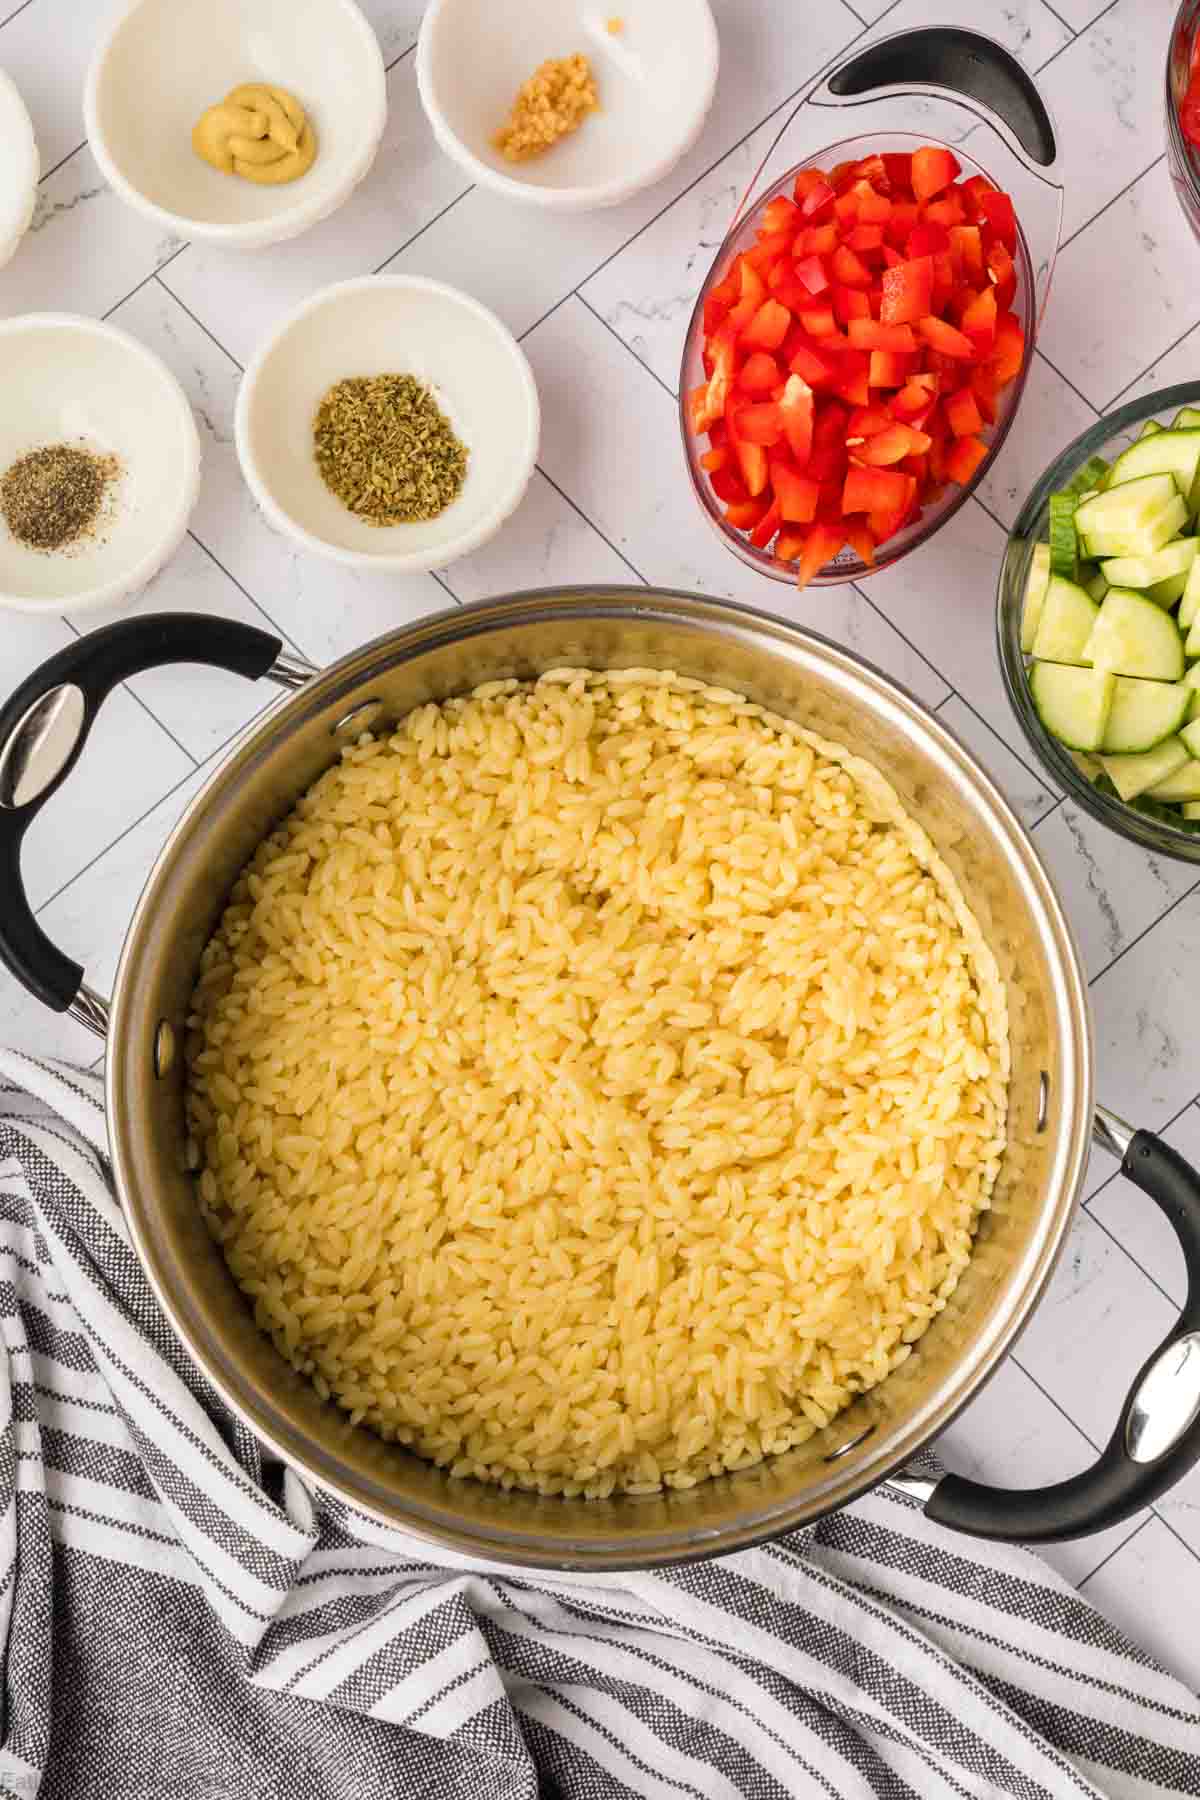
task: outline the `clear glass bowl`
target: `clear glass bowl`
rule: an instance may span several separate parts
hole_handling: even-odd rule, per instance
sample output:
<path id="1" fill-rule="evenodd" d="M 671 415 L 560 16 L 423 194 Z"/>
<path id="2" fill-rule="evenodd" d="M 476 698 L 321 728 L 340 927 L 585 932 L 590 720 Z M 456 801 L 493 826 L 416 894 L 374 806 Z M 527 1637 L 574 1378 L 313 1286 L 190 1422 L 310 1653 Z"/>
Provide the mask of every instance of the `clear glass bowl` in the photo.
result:
<path id="1" fill-rule="evenodd" d="M 752 246 L 764 207 L 778 195 L 790 195 L 797 173 L 804 168 L 833 169 L 837 164 L 885 152 L 909 152 L 926 143 L 942 141 L 934 136 L 903 132 L 875 132 L 835 142 L 795 165 L 757 198 L 724 239 L 701 288 L 687 331 L 679 384 L 679 415 L 686 460 L 694 494 L 709 523 L 740 561 L 777 581 L 795 582 L 795 567 L 779 563 L 769 550 L 755 548 L 747 534 L 729 525 L 700 460 L 708 441 L 692 432 L 686 415 L 687 392 L 706 379 L 703 366 L 704 307 L 707 297 L 725 275 L 734 256 Z M 814 585 L 830 585 L 860 580 L 893 564 L 928 541 L 935 531 L 954 515 L 987 474 L 1011 427 L 1026 382 L 1034 347 L 1040 298 L 1035 277 L 1036 265 L 1017 210 L 1017 291 L 1012 305 L 1025 335 L 1024 357 L 1017 375 L 998 397 L 996 423 L 984 430 L 990 451 L 967 486 L 948 485 L 940 500 L 925 509 L 909 526 L 879 546 L 874 564 L 868 566 L 847 547 L 814 578 Z M 997 176 L 966 154 L 960 141 L 949 146 L 961 165 L 963 178 L 979 175 L 998 186 Z"/>
<path id="2" fill-rule="evenodd" d="M 1183 133 L 1179 117 L 1179 107 L 1188 88 L 1192 53 L 1200 20 L 1200 0 L 1183 0 L 1176 15 L 1168 43 L 1165 91 L 1165 126 L 1167 162 L 1177 197 L 1194 236 L 1200 241 L 1200 152 Z"/>
<path id="3" fill-rule="evenodd" d="M 1170 386 L 1131 402 L 1096 422 L 1064 449 L 1046 469 L 1027 498 L 1009 536 L 999 579 L 997 610 L 998 649 L 1008 696 L 1034 754 L 1053 782 L 1087 812 L 1117 834 L 1157 854 L 1190 863 L 1200 863 L 1200 836 L 1098 790 L 1072 754 L 1046 731 L 1033 706 L 1027 675 L 1027 660 L 1020 647 L 1020 627 L 1024 593 L 1034 544 L 1047 537 L 1049 495 L 1063 488 L 1090 456 L 1098 455 L 1109 461 L 1136 439 L 1143 424 L 1153 417 L 1166 424 L 1184 406 L 1200 406 L 1200 382 Z"/>

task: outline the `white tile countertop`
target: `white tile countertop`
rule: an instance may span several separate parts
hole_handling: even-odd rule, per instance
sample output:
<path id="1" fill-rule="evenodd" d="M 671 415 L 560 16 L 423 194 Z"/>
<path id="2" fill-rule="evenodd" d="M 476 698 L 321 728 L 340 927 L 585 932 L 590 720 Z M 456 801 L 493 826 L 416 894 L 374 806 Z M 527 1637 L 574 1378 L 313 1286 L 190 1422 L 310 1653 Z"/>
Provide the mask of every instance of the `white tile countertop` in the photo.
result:
<path id="1" fill-rule="evenodd" d="M 513 208 L 476 188 L 437 150 L 418 103 L 412 53 L 421 0 L 367 0 L 389 67 L 390 122 L 375 170 L 341 213 L 298 241 L 245 257 L 171 240 L 108 192 L 83 137 L 83 76 L 103 9 L 93 0 L 0 0 L 0 61 L 29 104 L 46 171 L 30 235 L 0 277 L 0 314 L 66 309 L 109 317 L 158 351 L 186 386 L 204 439 L 203 493 L 183 548 L 136 604 L 143 610 L 187 609 L 268 623 L 317 663 L 429 611 L 514 588 L 580 582 L 651 582 L 729 596 L 812 625 L 855 648 L 934 707 L 995 775 L 1029 827 L 1065 898 L 1091 975 L 1101 1097 L 1111 1107 L 1200 1160 L 1200 881 L 1125 844 L 1069 805 L 1034 768 L 1003 694 L 993 640 L 995 582 L 1007 524 L 1051 455 L 1118 397 L 1200 375 L 1200 256 L 1172 194 L 1163 152 L 1162 73 L 1175 0 L 894 0 L 715 0 L 724 58 L 716 103 L 700 142 L 661 186 L 611 211 L 576 218 Z M 867 584 L 798 593 L 741 568 L 699 521 L 681 464 L 674 392 L 685 321 L 723 228 L 792 97 L 827 63 L 869 35 L 932 22 L 968 24 L 999 37 L 1035 72 L 1060 126 L 1065 156 L 1065 245 L 1029 386 L 1013 434 L 981 491 L 925 549 Z M 524 505 L 490 545 L 438 576 L 367 576 L 309 557 L 266 527 L 241 480 L 231 434 L 240 370 L 279 313 L 329 281 L 386 267 L 450 280 L 495 309 L 522 339 L 538 380 L 545 418 L 540 463 Z M 1182 1260 L 1160 1218 L 1097 1152 L 1071 1240 L 1050 1293 L 1000 1375 L 942 1442 L 952 1467 L 1017 1486 L 1057 1478 L 1080 1468 L 1109 1436 L 1123 1389 L 1181 1300 Z M 105 991 L 137 893 L 169 828 L 232 736 L 270 696 L 218 672 L 168 670 L 140 676 L 112 699 L 64 796 L 31 830 L 24 861 L 42 923 Z M 1200 1680 L 1200 1471 L 1148 1513 L 1105 1535 L 1050 1553 L 1071 1579 L 1195 1689 Z M 47 1055 L 92 1059 L 96 1042 L 69 1021 L 42 1012 L 0 971 L 0 1039 Z M 0 696 L 54 650 L 102 618 L 2 616 Z"/>

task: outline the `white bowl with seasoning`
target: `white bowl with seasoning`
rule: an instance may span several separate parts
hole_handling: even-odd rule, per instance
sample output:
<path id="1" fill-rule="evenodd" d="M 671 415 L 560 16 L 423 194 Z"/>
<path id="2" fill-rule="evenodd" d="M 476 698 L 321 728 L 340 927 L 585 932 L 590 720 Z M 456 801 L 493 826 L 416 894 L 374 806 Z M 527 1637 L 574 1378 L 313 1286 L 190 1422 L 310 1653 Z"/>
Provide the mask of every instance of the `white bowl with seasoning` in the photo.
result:
<path id="1" fill-rule="evenodd" d="M 347 565 L 410 572 L 441 568 L 485 543 L 513 513 L 523 496 L 537 459 L 541 412 L 530 363 L 509 331 L 489 310 L 461 290 L 421 277 L 400 275 L 357 278 L 321 290 L 287 317 L 250 361 L 240 386 L 235 417 L 236 446 L 245 478 L 269 523 L 310 551 Z M 348 508 L 323 479 L 315 455 L 314 422 L 323 397 L 343 379 L 408 374 L 429 390 L 467 453 L 466 475 L 458 494 L 435 518 L 396 525 L 374 525 Z"/>
<path id="2" fill-rule="evenodd" d="M 27 612 L 111 608 L 141 590 L 179 547 L 198 496 L 201 446 L 191 408 L 180 385 L 161 360 L 124 331 L 100 321 L 70 314 L 31 314 L 0 321 L 0 546 L 0 606 Z M 32 452 L 64 446 L 101 460 L 110 472 L 94 523 L 78 537 L 56 549 L 34 548 L 10 527 L 5 495 L 20 529 L 19 491 L 6 486 L 6 476 Z"/>
<path id="3" fill-rule="evenodd" d="M 36 204 L 40 161 L 31 119 L 16 85 L 0 68 L 0 267 L 7 263 L 15 253 L 32 219 Z"/>
<path id="4" fill-rule="evenodd" d="M 85 85 L 84 114 L 89 144 L 109 185 L 130 205 L 176 236 L 233 249 L 259 248 L 298 236 L 346 202 L 372 165 L 387 121 L 385 66 L 375 32 L 352 0 L 124 0 L 94 52 Z M 210 166 L 192 147 L 192 129 L 201 116 L 238 85 L 249 81 L 284 88 L 300 101 L 318 140 L 315 162 L 298 180 L 266 186 Z"/>
<path id="5" fill-rule="evenodd" d="M 511 200 L 550 209 L 584 211 L 618 204 L 661 180 L 698 139 L 714 97 L 719 63 L 719 39 L 709 0 L 522 0 L 521 5 L 498 5 L 495 0 L 430 0 L 423 17 L 415 59 L 420 97 L 438 143 L 479 184 Z M 509 162 L 494 144 L 520 88 L 545 61 L 578 54 L 586 55 L 596 81 L 599 105 L 573 133 L 529 161 Z"/>

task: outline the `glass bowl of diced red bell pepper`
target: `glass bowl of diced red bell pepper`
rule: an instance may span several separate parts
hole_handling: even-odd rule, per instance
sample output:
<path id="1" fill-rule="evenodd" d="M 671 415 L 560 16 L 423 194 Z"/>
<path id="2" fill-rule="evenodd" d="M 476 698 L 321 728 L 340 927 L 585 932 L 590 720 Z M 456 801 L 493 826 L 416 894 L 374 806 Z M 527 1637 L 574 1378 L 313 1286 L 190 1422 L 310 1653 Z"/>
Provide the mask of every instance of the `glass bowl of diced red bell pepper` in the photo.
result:
<path id="1" fill-rule="evenodd" d="M 681 422 L 689 471 L 698 501 L 712 526 L 742 561 L 777 580 L 831 584 L 859 579 L 917 549 L 952 515 L 982 478 L 1008 432 L 1027 376 L 1037 317 L 1033 259 L 1012 202 L 962 150 L 895 133 L 838 142 L 789 172 L 758 198 L 727 236 L 703 285 L 688 329 L 680 381 Z"/>
<path id="2" fill-rule="evenodd" d="M 1178 198 L 1194 235 L 1200 240 L 1200 42 L 1197 37 L 1200 24 L 1200 0 L 1184 0 L 1176 16 L 1169 43 L 1166 73 L 1166 141 L 1168 166 Z"/>

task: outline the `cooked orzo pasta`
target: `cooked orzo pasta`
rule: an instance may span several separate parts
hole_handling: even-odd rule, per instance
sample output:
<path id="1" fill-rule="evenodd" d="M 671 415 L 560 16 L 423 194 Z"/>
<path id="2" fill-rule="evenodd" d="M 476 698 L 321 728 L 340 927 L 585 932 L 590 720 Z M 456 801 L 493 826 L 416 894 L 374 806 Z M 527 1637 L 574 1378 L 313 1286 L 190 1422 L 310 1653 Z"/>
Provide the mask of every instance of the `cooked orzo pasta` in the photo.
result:
<path id="1" fill-rule="evenodd" d="M 204 1212 L 237 1281 L 283 1355 L 354 1417 L 459 1475 L 568 1495 L 681 1487 L 798 1444 L 907 1357 L 964 1270 L 1004 1145 L 1008 1044 L 1003 992 L 990 952 L 948 871 L 875 769 L 735 695 L 666 673 L 561 671 L 415 710 L 387 737 L 360 739 L 314 786 L 252 858 L 203 957 L 190 1029 L 188 1102 Z"/>

